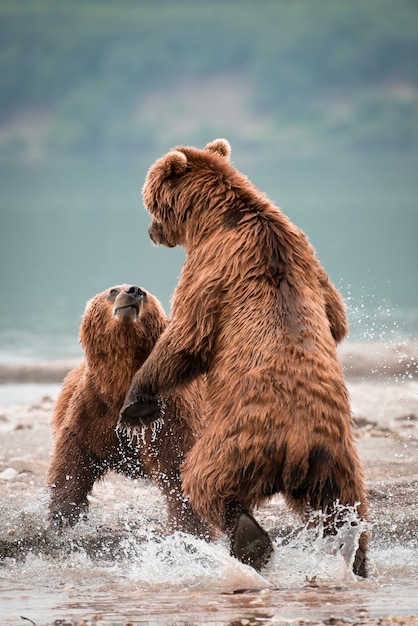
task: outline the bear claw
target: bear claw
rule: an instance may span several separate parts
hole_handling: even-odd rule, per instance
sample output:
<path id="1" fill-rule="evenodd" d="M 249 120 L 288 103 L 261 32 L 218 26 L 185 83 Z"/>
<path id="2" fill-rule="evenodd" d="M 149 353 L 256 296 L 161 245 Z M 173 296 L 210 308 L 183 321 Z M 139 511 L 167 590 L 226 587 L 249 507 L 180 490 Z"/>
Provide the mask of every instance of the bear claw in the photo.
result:
<path id="1" fill-rule="evenodd" d="M 157 400 L 153 401 L 139 401 L 126 406 L 122 409 L 119 420 L 118 426 L 125 427 L 137 427 L 139 428 L 147 426 L 161 417 L 161 413 L 160 406 Z"/>
<path id="2" fill-rule="evenodd" d="M 238 559 L 243 563 L 251 566 L 259 572 L 270 558 L 273 551 L 273 547 L 269 536 L 265 530 L 251 517 L 246 513 L 241 513 L 237 522 L 231 538 L 231 555 Z"/>

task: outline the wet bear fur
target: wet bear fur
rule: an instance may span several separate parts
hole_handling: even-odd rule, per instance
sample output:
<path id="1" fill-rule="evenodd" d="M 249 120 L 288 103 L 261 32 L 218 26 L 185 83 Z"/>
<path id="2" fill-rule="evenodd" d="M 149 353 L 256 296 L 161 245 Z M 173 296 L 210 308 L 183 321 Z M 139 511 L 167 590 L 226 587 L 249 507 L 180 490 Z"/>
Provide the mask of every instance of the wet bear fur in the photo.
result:
<path id="1" fill-rule="evenodd" d="M 151 294 L 136 286 L 120 285 L 103 291 L 88 302 L 81 324 L 79 338 L 85 352 L 85 358 L 81 364 L 67 375 L 53 413 L 54 445 L 48 473 L 48 481 L 51 493 L 50 506 L 50 518 L 55 525 L 74 524 L 88 506 L 87 496 L 96 481 L 112 470 L 132 478 L 145 476 L 153 478 L 166 496 L 169 527 L 201 535 L 208 533 L 207 526 L 197 516 L 186 501 L 182 493 L 180 477 L 180 467 L 185 454 L 194 444 L 199 423 L 200 392 L 197 384 L 193 383 L 166 395 L 165 401 L 164 424 L 154 436 L 150 429 L 137 441 L 131 441 L 127 433 L 117 433 L 115 429 L 122 404 L 134 374 L 147 358 L 167 324 L 167 318 L 158 300 Z"/>
<path id="2" fill-rule="evenodd" d="M 352 568 L 357 575 L 366 576 L 367 529 L 368 509 L 363 473 L 356 446 L 348 395 L 335 345 L 347 335 L 346 312 L 340 295 L 328 278 L 305 234 L 229 162 L 230 146 L 226 140 L 217 140 L 201 150 L 190 147 L 178 147 L 156 161 L 148 173 L 143 190 L 144 203 L 152 217 L 149 233 L 155 243 L 186 248 L 186 260 L 172 302 L 172 320 L 148 360 L 134 378 L 120 418 L 132 421 L 141 413 L 141 403 L 180 388 L 203 373 L 207 386 L 207 427 L 186 458 L 182 469 L 183 489 L 202 518 L 224 530 L 230 538 L 232 554 L 259 569 L 268 559 L 273 545 L 250 513 L 274 494 L 282 493 L 288 505 L 306 521 L 319 509 L 325 514 L 325 533 L 334 533 L 344 518 L 337 505 L 357 507 L 359 540 Z"/>

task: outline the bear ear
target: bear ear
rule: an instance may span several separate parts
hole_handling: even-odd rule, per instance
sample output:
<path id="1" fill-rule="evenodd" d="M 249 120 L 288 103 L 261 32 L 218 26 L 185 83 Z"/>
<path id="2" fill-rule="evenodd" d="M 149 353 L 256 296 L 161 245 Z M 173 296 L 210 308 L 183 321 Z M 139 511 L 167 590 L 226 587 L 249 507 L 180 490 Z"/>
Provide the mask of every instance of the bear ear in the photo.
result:
<path id="1" fill-rule="evenodd" d="M 205 146 L 204 150 L 206 150 L 214 153 L 229 160 L 231 152 L 231 147 L 229 143 L 226 139 L 220 138 L 210 143 Z"/>
<path id="2" fill-rule="evenodd" d="M 165 178 L 170 178 L 177 177 L 184 173 L 187 167 L 187 158 L 185 154 L 177 150 L 173 150 L 166 155 L 161 161 L 161 166 L 163 170 Z"/>

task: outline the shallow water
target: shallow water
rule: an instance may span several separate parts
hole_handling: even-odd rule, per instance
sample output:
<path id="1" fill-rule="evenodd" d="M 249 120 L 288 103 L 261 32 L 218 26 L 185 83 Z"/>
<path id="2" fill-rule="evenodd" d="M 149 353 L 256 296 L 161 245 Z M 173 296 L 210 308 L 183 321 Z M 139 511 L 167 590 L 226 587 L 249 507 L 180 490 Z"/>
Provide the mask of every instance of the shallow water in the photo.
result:
<path id="1" fill-rule="evenodd" d="M 230 557 L 225 539 L 211 544 L 183 534 L 167 535 L 165 504 L 157 488 L 149 480 L 129 481 L 112 473 L 92 490 L 89 518 L 60 536 L 48 530 L 46 521 L 48 501 L 45 480 L 52 440 L 49 419 L 59 385 L 1 385 L 0 412 L 0 626 L 78 624 L 121 626 L 127 622 L 138 624 L 321 624 L 341 619 L 369 624 L 381 616 L 418 616 L 418 390 L 416 367 L 411 374 L 416 344 L 397 346 L 348 345 L 344 357 L 353 409 L 370 498 L 373 539 L 370 552 L 370 577 L 366 580 L 355 578 L 338 548 L 344 541 L 348 560 L 353 553 L 350 541 L 340 533 L 333 541 L 326 541 L 299 527 L 301 523 L 288 512 L 279 496 L 257 512 L 257 517 L 275 540 L 275 554 L 261 575 Z M 380 367 L 370 371 L 370 359 Z M 30 403 L 15 404 L 16 398 Z"/>
<path id="2" fill-rule="evenodd" d="M 323 621 L 335 617 L 351 618 L 418 614 L 418 549 L 415 541 L 373 543 L 370 556 L 371 576 L 366 580 L 355 578 L 337 546 L 348 538 L 341 536 L 326 541 L 305 529 L 297 528 L 298 522 L 285 510 L 279 496 L 257 515 L 272 535 L 276 535 L 274 556 L 261 575 L 230 557 L 225 539 L 210 544 L 183 533 L 164 534 L 165 508 L 158 491 L 149 481 L 125 481 L 116 476 L 96 488 L 91 500 L 91 513 L 88 521 L 81 522 L 72 530 L 58 536 L 45 529 L 47 495 L 41 488 L 20 507 L 9 506 L 6 512 L 8 533 L 21 539 L 8 545 L 17 549 L 13 556 L 6 557 L 0 570 L 1 625 L 28 624 L 20 617 L 32 620 L 38 626 L 53 624 L 55 620 L 71 619 L 76 624 L 83 619 L 99 624 L 122 624 L 128 619 L 138 624 L 227 624 L 242 620 L 246 623 L 283 623 L 287 620 Z M 131 494 L 130 504 L 124 499 L 129 490 Z"/>
<path id="3" fill-rule="evenodd" d="M 0 384 L 0 405 L 27 402 L 36 402 L 40 400 L 40 398 L 47 396 L 51 398 L 55 398 L 57 397 L 62 385 L 53 383 L 40 384 L 36 383 L 24 383 L 20 384 L 16 383 L 12 383 L 8 384 Z"/>

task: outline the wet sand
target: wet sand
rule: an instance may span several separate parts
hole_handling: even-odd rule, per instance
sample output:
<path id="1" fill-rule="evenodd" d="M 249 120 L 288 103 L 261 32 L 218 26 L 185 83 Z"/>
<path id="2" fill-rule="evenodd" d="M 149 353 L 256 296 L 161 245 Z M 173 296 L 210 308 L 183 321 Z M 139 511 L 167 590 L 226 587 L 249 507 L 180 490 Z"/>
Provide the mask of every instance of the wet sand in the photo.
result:
<path id="1" fill-rule="evenodd" d="M 418 382 L 417 369 L 418 341 L 395 346 L 346 344 L 340 351 L 351 396 L 360 454 L 364 466 L 370 497 L 374 544 L 383 549 L 400 550 L 406 547 L 418 550 Z M 1 563 L 24 563 L 28 554 L 62 555 L 63 539 L 48 532 L 44 518 L 47 499 L 45 481 L 52 441 L 50 425 L 53 398 L 45 397 L 36 402 L 0 405 L 0 485 L 1 507 L 0 530 L 0 583 L 3 583 Z M 230 590 L 231 597 L 240 598 L 241 606 L 253 602 L 253 617 L 239 618 L 246 611 L 237 610 L 232 619 L 218 621 L 209 606 L 201 606 L 201 616 L 195 624 L 285 624 L 401 624 L 418 625 L 418 610 L 413 615 L 397 614 L 396 605 L 379 611 L 379 616 L 372 616 L 360 607 L 349 614 L 336 614 L 323 620 L 281 616 L 280 611 L 265 618 L 257 613 L 257 601 L 261 607 L 267 596 L 254 584 L 255 590 Z M 114 525 L 112 515 L 121 505 L 132 498 L 133 483 L 110 473 L 105 481 L 93 490 L 90 507 L 102 514 L 100 530 L 73 535 L 72 550 L 79 545 L 90 557 L 107 550 L 114 559 L 119 546 L 129 533 L 122 525 Z M 59 383 L 74 362 L 59 362 L 16 365 L 0 365 L 0 384 Z M 99 625 L 112 624 L 191 623 L 183 621 L 145 620 L 110 621 L 103 615 L 86 614 L 85 618 L 64 622 L 72 614 L 63 615 L 61 624 Z M 289 531 L 283 524 L 287 518 L 283 514 L 278 525 L 276 519 L 277 500 L 261 509 L 258 516 L 274 536 L 284 534 Z M 148 485 L 146 505 L 151 519 L 155 516 L 152 509 L 160 495 Z M 55 622 L 37 622 L 35 618 L 21 613 L 18 620 L 5 622 L 49 626 Z M 304 590 L 326 600 L 325 588 L 319 594 L 312 580 Z M 43 503 L 32 517 L 30 509 L 31 498 Z M 418 571 L 413 581 L 413 589 L 418 589 Z M 156 519 L 156 525 L 165 523 Z"/>

